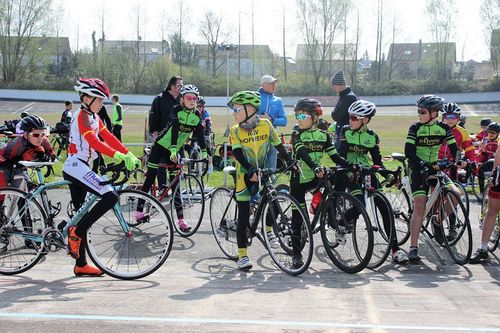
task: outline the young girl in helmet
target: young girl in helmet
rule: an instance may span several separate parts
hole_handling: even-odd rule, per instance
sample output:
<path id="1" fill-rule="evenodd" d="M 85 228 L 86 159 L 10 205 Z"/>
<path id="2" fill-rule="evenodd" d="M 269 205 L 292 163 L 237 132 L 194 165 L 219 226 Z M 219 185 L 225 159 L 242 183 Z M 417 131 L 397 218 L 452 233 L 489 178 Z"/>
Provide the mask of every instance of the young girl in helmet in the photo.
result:
<path id="1" fill-rule="evenodd" d="M 92 171 L 89 165 L 97 156 L 98 152 L 113 158 L 118 162 L 124 162 L 127 169 L 131 170 L 140 165 L 140 161 L 114 136 L 107 129 L 97 114 L 101 110 L 104 100 L 109 98 L 110 92 L 108 87 L 101 79 L 91 78 L 79 78 L 75 89 L 80 95 L 81 106 L 71 121 L 70 136 L 70 144 L 68 150 L 68 157 L 63 166 L 63 175 L 64 179 L 71 181 L 70 190 L 72 202 L 76 211 L 81 207 L 89 191 L 101 198 L 81 220 L 77 226 L 69 226 L 68 231 L 68 254 L 77 260 L 74 269 L 74 275 L 99 276 L 104 273 L 97 268 L 87 264 L 85 248 L 87 229 L 117 203 L 118 198 L 113 189 L 110 185 L 99 185 L 104 179 Z M 99 136 L 104 140 L 100 141 Z"/>
<path id="2" fill-rule="evenodd" d="M 27 115 L 19 123 L 19 127 L 22 132 L 20 136 L 9 142 L 5 147 L 0 150 L 0 187 L 12 186 L 24 190 L 26 185 L 22 168 L 16 168 L 16 164 L 20 161 L 28 161 L 39 160 L 43 161 L 50 160 L 55 160 L 56 156 L 47 138 L 47 124 L 43 119 L 35 115 Z"/>
<path id="3" fill-rule="evenodd" d="M 204 130 L 201 120 L 201 116 L 199 112 L 196 108 L 199 94 L 198 88 L 191 84 L 183 85 L 180 91 L 180 104 L 175 106 L 172 111 L 172 117 L 169 125 L 163 132 L 159 134 L 155 142 L 152 147 L 147 166 L 147 175 L 141 190 L 145 192 L 149 192 L 156 176 L 161 157 L 166 158 L 175 163 L 177 162 L 179 149 L 183 147 L 191 135 L 196 136 L 198 140 L 199 145 L 202 150 L 202 158 L 207 158 L 207 152 L 205 147 Z M 180 230 L 187 233 L 192 227 L 185 221 L 181 203 L 175 202 L 177 222 Z M 143 202 L 140 201 L 135 215 L 138 220 L 144 218 L 143 207 Z M 174 178 L 175 174 L 171 172 L 171 182 Z"/>
<path id="4" fill-rule="evenodd" d="M 267 154 L 271 146 L 275 146 L 281 157 L 285 159 L 287 163 L 291 163 L 291 159 L 287 153 L 272 125 L 268 119 L 259 118 L 257 114 L 260 103 L 260 93 L 253 91 L 240 91 L 233 95 L 228 105 L 233 111 L 233 115 L 237 124 L 230 129 L 230 137 L 232 144 L 232 155 L 237 160 L 236 171 L 236 199 L 238 207 L 237 239 L 238 249 L 238 269 L 247 270 L 251 269 L 252 265 L 247 254 L 247 229 L 249 224 L 250 210 L 250 197 L 257 193 L 259 180 L 258 170 L 266 165 Z M 267 236 L 273 248 L 279 246 L 279 242 L 272 229 L 272 221 L 266 228 Z"/>
<path id="5" fill-rule="evenodd" d="M 327 132 L 317 128 L 320 117 L 323 113 L 321 104 L 316 100 L 312 98 L 302 98 L 294 106 L 295 117 L 298 122 L 298 128 L 292 132 L 292 144 L 295 157 L 298 161 L 302 161 L 300 173 L 293 173 L 290 182 L 290 193 L 299 203 L 305 212 L 306 205 L 305 194 L 318 186 L 319 179 L 324 177 L 324 171 L 320 166 L 324 154 L 327 154 L 333 162 L 344 167 L 348 166 L 347 161 L 338 155 L 333 145 L 331 135 Z M 300 254 L 300 237 L 292 237 L 293 258 L 293 265 L 299 267 L 302 265 L 302 258 Z M 301 228 L 301 220 L 299 212 L 292 211 L 292 230 L 294 234 L 300 233 Z M 319 191 L 314 193 L 311 205 L 310 212 L 313 213 L 321 199 L 322 193 Z M 335 186 L 337 190 L 345 190 L 347 183 L 344 177 L 338 177 Z"/>
<path id="6" fill-rule="evenodd" d="M 459 151 L 452 133 L 449 127 L 443 123 L 438 121 L 439 112 L 442 108 L 444 103 L 444 99 L 435 95 L 422 95 L 416 103 L 418 116 L 418 121 L 410 126 L 406 139 L 405 148 L 405 155 L 408 159 L 408 164 L 411 172 L 410 179 L 411 188 L 414 202 L 414 211 L 411 218 L 410 227 L 410 248 L 408 255 L 410 263 L 417 263 L 421 260 L 418 254 L 418 242 L 420 231 L 424 217 L 427 194 L 430 186 L 421 173 L 422 168 L 426 167 L 431 171 L 436 171 L 440 169 L 437 163 L 439 146 L 445 141 L 453 157 L 456 156 Z M 438 242 L 438 235 L 435 234 L 436 239 Z"/>
<path id="7" fill-rule="evenodd" d="M 350 105 L 348 110 L 349 118 L 349 124 L 344 126 L 341 130 L 340 137 L 339 154 L 352 163 L 360 164 L 364 167 L 371 167 L 371 165 L 377 165 L 383 168 L 384 167 L 379 145 L 380 141 L 378 135 L 367 126 L 376 112 L 376 107 L 373 103 L 363 100 L 358 100 Z M 405 264 L 408 260 L 406 253 L 399 248 L 395 228 L 391 231 L 393 236 L 390 242 L 393 262 L 400 264 Z M 350 192 L 354 195 L 362 202 L 364 202 L 364 197 L 361 186 L 356 183 L 350 184 Z M 390 224 L 390 211 L 382 209 L 383 220 L 385 229 L 389 234 Z M 377 197 L 375 203 L 379 207 L 385 207 L 384 203 L 377 202 Z M 377 178 L 372 176 L 372 184 L 378 184 Z M 367 157 L 369 152 L 372 161 Z"/>

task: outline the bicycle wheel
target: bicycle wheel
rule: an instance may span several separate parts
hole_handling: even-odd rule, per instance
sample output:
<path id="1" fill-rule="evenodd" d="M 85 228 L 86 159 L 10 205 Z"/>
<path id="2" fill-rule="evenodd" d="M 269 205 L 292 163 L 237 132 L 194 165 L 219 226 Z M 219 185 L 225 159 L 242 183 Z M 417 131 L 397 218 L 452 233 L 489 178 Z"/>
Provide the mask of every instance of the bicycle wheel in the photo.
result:
<path id="1" fill-rule="evenodd" d="M 390 241 L 393 237 L 394 223 L 394 214 L 388 200 L 382 193 L 375 191 L 366 204 L 366 210 L 370 219 L 374 236 L 372 256 L 366 268 L 374 269 L 382 265 L 386 260 L 390 252 Z"/>
<path id="2" fill-rule="evenodd" d="M 46 215 L 39 203 L 35 199 L 27 200 L 28 195 L 26 192 L 13 188 L 3 188 L 0 192 L 0 274 L 10 275 L 25 272 L 34 266 L 40 259 L 44 253 L 43 240 L 43 235 L 47 227 L 47 220 Z"/>
<path id="3" fill-rule="evenodd" d="M 482 202 L 483 197 L 483 193 L 480 192 L 479 187 L 479 181 L 477 176 L 473 173 L 472 173 L 469 178 L 469 183 L 471 190 L 471 191 L 475 197 L 478 201 L 478 202 Z"/>
<path id="4" fill-rule="evenodd" d="M 341 270 L 348 273 L 356 273 L 364 269 L 370 261 L 373 248 L 373 233 L 370 220 L 362 204 L 355 197 L 348 193 L 342 192 L 335 192 L 329 195 L 321 213 L 320 226 L 321 236 L 325 250 L 332 262 Z M 329 244 L 333 238 L 337 245 L 334 247 Z"/>
<path id="5" fill-rule="evenodd" d="M 460 199 L 462 202 L 467 212 L 469 212 L 470 207 L 470 203 L 468 194 L 464 186 L 458 181 L 453 181 L 454 185 L 458 188 L 460 197 Z"/>
<path id="6" fill-rule="evenodd" d="M 391 206 L 394 213 L 394 221 L 396 233 L 396 236 L 398 240 L 398 245 L 401 246 L 406 243 L 410 236 L 410 224 L 412 213 L 412 203 L 408 194 L 405 188 L 403 188 L 396 193 L 397 194 L 389 193 L 387 195 L 390 199 L 389 201 Z"/>
<path id="7" fill-rule="evenodd" d="M 107 274 L 113 277 L 125 280 L 139 279 L 149 275 L 156 271 L 166 260 L 171 250 L 173 241 L 173 230 L 171 218 L 161 203 L 149 195 L 140 191 L 126 189 L 118 192 L 118 204 L 97 220 L 89 229 L 87 233 L 87 249 L 89 256 L 94 264 Z M 139 199 L 143 200 L 147 203 L 143 206 L 155 210 L 154 216 L 149 214 L 148 210 L 144 209 L 145 217 L 141 222 L 134 227 L 127 227 L 131 224 L 136 224 L 135 213 Z"/>
<path id="8" fill-rule="evenodd" d="M 472 251 L 472 234 L 471 227 L 469 222 L 468 213 L 460 199 L 456 193 L 445 188 L 440 194 L 440 203 L 448 203 L 455 202 L 457 206 L 451 205 L 451 213 L 446 211 L 446 206 L 450 206 L 449 204 L 440 204 L 440 215 L 445 217 L 441 225 L 444 237 L 445 246 L 453 260 L 460 265 L 464 265 L 469 261 Z"/>
<path id="9" fill-rule="evenodd" d="M 293 275 L 298 275 L 302 273 L 309 267 L 313 254 L 313 235 L 311 231 L 308 219 L 297 201 L 287 193 L 277 192 L 270 200 L 266 202 L 261 214 L 262 230 L 266 231 L 266 221 L 272 221 L 272 232 L 263 232 L 264 237 L 267 249 L 272 259 L 279 268 L 288 274 Z M 268 236 L 272 234 L 280 240 L 280 246 L 273 246 Z M 292 212 L 296 211 L 300 217 L 296 227 L 293 229 Z M 294 259 L 294 251 L 296 259 Z M 301 256 L 301 260 L 297 259 Z"/>
<path id="10" fill-rule="evenodd" d="M 197 231 L 200 226 L 203 219 L 205 204 L 203 185 L 197 177 L 189 174 L 183 174 L 175 186 L 169 200 L 170 210 L 174 225 L 174 228 L 181 237 L 189 237 Z M 178 224 L 178 221 L 180 217 L 184 218 L 185 223 L 189 224 L 191 227 L 188 232 L 181 230 Z"/>
<path id="11" fill-rule="evenodd" d="M 236 234 L 237 220 L 237 204 L 235 199 L 233 196 L 233 190 L 224 187 L 220 187 L 213 191 L 210 203 L 209 211 L 211 226 L 214 237 L 219 247 L 228 258 L 235 260 L 238 258 L 238 250 Z"/>
<path id="12" fill-rule="evenodd" d="M 495 251 L 498 246 L 499 241 L 500 237 L 500 218 L 499 214 L 497 214 L 494 227 L 491 235 L 487 245 L 488 247 L 488 251 L 492 253 Z M 488 204 L 488 195 L 485 195 L 481 204 L 481 208 L 479 218 L 480 229 L 482 230 L 484 225 L 484 218 L 485 220 Z"/>

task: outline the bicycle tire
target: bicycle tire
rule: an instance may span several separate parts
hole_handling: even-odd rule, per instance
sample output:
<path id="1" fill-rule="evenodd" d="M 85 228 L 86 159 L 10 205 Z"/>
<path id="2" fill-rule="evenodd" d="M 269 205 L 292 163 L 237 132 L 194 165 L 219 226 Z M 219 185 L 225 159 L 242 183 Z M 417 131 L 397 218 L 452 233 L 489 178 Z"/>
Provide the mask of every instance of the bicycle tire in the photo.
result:
<path id="1" fill-rule="evenodd" d="M 202 182 L 196 176 L 188 174 L 183 174 L 173 189 L 168 201 L 171 215 L 175 229 L 178 235 L 185 238 L 192 236 L 199 228 L 203 219 L 205 206 L 204 189 Z M 191 226 L 190 231 L 182 231 L 178 224 L 178 216 L 177 212 L 181 209 L 178 203 L 182 203 L 182 211 L 185 222 Z"/>
<path id="2" fill-rule="evenodd" d="M 153 273 L 161 267 L 170 253 L 173 242 L 173 230 L 172 221 L 167 211 L 160 202 L 148 194 L 137 190 L 126 189 L 118 191 L 118 204 L 101 217 L 88 229 L 86 247 L 90 258 L 97 267 L 110 276 L 124 280 L 131 280 L 143 278 Z M 124 228 L 120 223 L 117 214 L 122 215 L 127 225 L 130 219 L 135 220 L 134 215 L 139 199 L 144 200 L 148 207 L 154 207 L 156 216 L 141 220 L 144 222 L 130 228 L 128 232 L 124 232 Z M 148 214 L 148 210 L 143 210 L 144 213 Z M 119 212 L 115 211 L 119 206 Z"/>
<path id="3" fill-rule="evenodd" d="M 440 194 L 441 200 L 445 199 L 444 196 L 447 196 L 448 202 L 453 201 L 457 201 L 457 205 L 454 209 L 455 221 L 451 220 L 451 218 L 444 210 L 446 205 L 441 205 L 440 210 L 442 215 L 444 212 L 445 220 L 441 224 L 445 246 L 451 257 L 457 264 L 462 265 L 468 263 L 472 252 L 472 233 L 467 211 L 466 211 L 462 202 L 456 193 L 448 189 L 443 189 Z"/>
<path id="4" fill-rule="evenodd" d="M 471 173 L 469 180 L 471 190 L 477 201 L 481 203 L 483 198 L 483 194 L 480 192 L 479 187 L 479 180 L 477 176 L 473 173 Z"/>
<path id="5" fill-rule="evenodd" d="M 492 253 L 497 249 L 500 237 L 500 218 L 499 214 L 497 214 L 494 227 L 491 235 L 487 245 L 488 249 L 488 251 Z M 488 195 L 485 195 L 481 203 L 481 208 L 479 216 L 479 220 L 480 226 L 483 225 L 484 227 L 484 219 L 485 219 L 489 200 Z"/>
<path id="6" fill-rule="evenodd" d="M 382 192 L 376 191 L 373 194 L 373 201 L 369 200 L 374 204 L 376 212 L 376 216 L 372 216 L 371 210 L 367 208 L 367 212 L 371 221 L 374 238 L 372 256 L 366 268 L 375 269 L 382 265 L 386 261 L 391 249 L 390 244 L 392 237 L 393 239 L 394 223 L 394 213 L 388 200 Z M 382 209 L 386 210 L 386 216 L 390 221 L 383 221 Z M 389 231 L 386 230 L 386 224 L 389 226 Z"/>
<path id="7" fill-rule="evenodd" d="M 263 232 L 266 247 L 274 263 L 283 271 L 290 275 L 294 276 L 302 274 L 310 265 L 314 251 L 313 236 L 308 218 L 301 208 L 297 200 L 287 193 L 277 192 L 270 201 L 266 200 L 261 216 L 262 230 L 266 231 L 266 217 L 269 217 L 273 222 L 272 229 L 275 237 L 280 238 L 280 246 L 273 247 L 268 236 L 271 233 Z M 295 235 L 292 226 L 292 214 L 293 210 L 299 212 L 301 221 L 300 228 L 300 235 Z M 296 246 L 300 251 L 302 258 L 302 264 L 294 267 L 292 245 L 295 240 Z M 286 246 L 281 245 L 286 244 Z"/>
<path id="8" fill-rule="evenodd" d="M 398 240 L 398 246 L 404 245 L 408 240 L 410 236 L 410 225 L 412 213 L 412 203 L 406 189 L 402 188 L 398 193 L 394 195 L 390 194 L 392 197 L 390 201 L 391 206 L 394 213 L 394 223 L 396 232 L 396 236 Z"/>
<path id="9" fill-rule="evenodd" d="M 3 198 L 0 208 L 0 274 L 9 275 L 19 274 L 28 270 L 38 263 L 41 258 L 46 252 L 41 242 L 33 241 L 33 239 L 41 239 L 41 236 L 47 228 L 47 218 L 45 212 L 38 202 L 33 199 L 29 201 L 28 209 L 20 212 L 19 201 L 24 200 L 28 197 L 27 193 L 18 189 L 6 187 L 0 190 L 0 198 Z M 26 200 L 22 207 L 25 208 L 27 204 Z M 22 232 L 15 232 L 22 230 Z"/>
<path id="10" fill-rule="evenodd" d="M 468 213 L 470 210 L 470 202 L 468 194 L 465 187 L 458 181 L 453 181 L 454 184 L 458 189 L 460 193 L 460 199 L 464 205 L 465 208 Z"/>
<path id="11" fill-rule="evenodd" d="M 209 208 L 209 212 L 212 231 L 217 244 L 221 250 L 229 259 L 236 260 L 238 257 L 238 250 L 236 234 L 237 222 L 237 204 L 235 199 L 233 196 L 233 190 L 223 187 L 218 187 L 212 194 Z"/>
<path id="12" fill-rule="evenodd" d="M 329 258 L 338 268 L 347 273 L 357 273 L 364 269 L 370 261 L 373 248 L 373 233 L 368 215 L 361 202 L 349 193 L 341 192 L 335 192 L 329 195 L 321 213 L 320 226 L 321 236 L 325 250 Z M 332 230 L 335 235 L 335 239 L 338 245 L 334 247 L 330 246 L 329 242 L 332 238 L 327 235 L 328 230 Z M 345 217 L 347 212 L 352 212 L 348 215 L 358 212 L 358 216 L 349 217 L 350 221 L 348 222 Z M 345 258 L 349 251 L 354 253 L 348 258 Z M 351 251 L 346 246 L 352 246 Z"/>

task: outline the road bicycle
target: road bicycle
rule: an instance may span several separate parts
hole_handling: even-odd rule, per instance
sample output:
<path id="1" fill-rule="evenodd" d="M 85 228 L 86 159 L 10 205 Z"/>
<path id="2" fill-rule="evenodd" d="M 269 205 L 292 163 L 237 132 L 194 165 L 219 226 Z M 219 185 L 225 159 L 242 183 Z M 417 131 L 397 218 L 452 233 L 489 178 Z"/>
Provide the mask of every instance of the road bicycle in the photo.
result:
<path id="1" fill-rule="evenodd" d="M 500 211 L 496 217 L 495 224 L 492 233 L 488 242 L 488 249 L 492 254 L 497 248 L 499 243 L 500 237 Z M 483 230 L 484 219 L 486 215 L 488 204 L 489 199 L 487 194 L 489 189 L 490 185 L 488 185 L 484 192 L 485 194 L 481 203 L 481 208 L 480 212 L 479 221 L 480 229 Z"/>
<path id="2" fill-rule="evenodd" d="M 123 185 L 129 176 L 122 165 L 109 165 L 104 172 L 112 172 L 112 178 L 99 183 L 102 185 L 111 185 L 115 187 L 118 197 L 118 203 L 91 226 L 87 232 L 85 245 L 90 258 L 97 267 L 110 276 L 126 280 L 143 278 L 156 271 L 165 261 L 170 253 L 173 241 L 173 230 L 171 218 L 160 202 L 146 193 L 127 188 Z M 54 252 L 67 247 L 65 242 L 69 227 L 77 225 L 85 214 L 89 211 L 100 198 L 92 193 L 88 194 L 86 200 L 79 210 L 74 213 L 67 223 L 63 221 L 56 226 L 53 218 L 60 212 L 60 204 L 54 204 L 49 200 L 46 190 L 69 185 L 70 181 L 62 180 L 46 183 L 40 168 L 52 165 L 54 162 L 31 162 L 21 161 L 21 165 L 35 170 L 39 180 L 38 186 L 28 193 L 15 188 L 4 188 L 0 190 L 0 274 L 8 275 L 21 273 L 31 268 L 39 262 L 42 256 L 50 252 Z M 138 224 L 134 216 L 139 199 L 147 203 L 148 209 L 142 223 Z M 120 174 L 124 174 L 123 180 L 117 182 Z M 89 178 L 94 174 L 89 173 Z"/>
<path id="3" fill-rule="evenodd" d="M 251 215 L 247 232 L 248 236 L 248 246 L 252 243 L 253 238 L 257 237 L 267 250 L 273 261 L 280 269 L 291 275 L 298 275 L 302 273 L 308 268 L 313 256 L 313 242 L 311 230 L 306 216 L 297 201 L 287 193 L 276 191 L 271 176 L 289 170 L 291 166 L 275 169 L 260 169 L 261 178 L 260 183 L 264 185 L 261 195 L 260 202 L 251 205 Z M 238 211 L 235 191 L 225 187 L 219 187 L 213 193 L 210 203 L 210 220 L 213 233 L 218 246 L 227 257 L 234 260 L 238 259 L 238 248 L 236 235 L 237 229 Z M 294 241 L 296 247 L 300 248 L 303 261 L 301 266 L 294 266 L 292 258 Z M 295 209 L 300 215 L 300 225 L 292 229 L 292 213 Z M 235 178 L 236 171 L 235 167 L 226 167 L 225 171 Z M 269 237 L 271 233 L 278 238 L 279 246 L 274 245 Z M 272 226 L 272 232 L 266 233 L 266 226 Z"/>

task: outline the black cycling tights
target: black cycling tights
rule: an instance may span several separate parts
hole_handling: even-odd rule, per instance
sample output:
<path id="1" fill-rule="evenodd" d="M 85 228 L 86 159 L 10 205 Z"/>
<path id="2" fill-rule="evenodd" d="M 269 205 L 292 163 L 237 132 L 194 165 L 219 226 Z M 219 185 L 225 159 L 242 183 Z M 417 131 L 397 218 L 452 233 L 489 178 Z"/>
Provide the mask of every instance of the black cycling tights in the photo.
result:
<path id="1" fill-rule="evenodd" d="M 63 172 L 64 179 L 71 181 L 72 184 L 69 185 L 72 202 L 76 212 L 84 203 L 87 193 L 90 192 L 101 197 L 89 212 L 87 212 L 78 224 L 74 234 L 81 238 L 81 243 L 79 251 L 80 255 L 76 262 L 77 266 L 82 267 L 87 264 L 85 251 L 86 237 L 87 230 L 91 227 L 94 222 L 96 221 L 115 205 L 118 201 L 118 197 L 114 191 L 110 191 L 102 195 L 102 196 L 80 181 L 73 177 Z"/>

